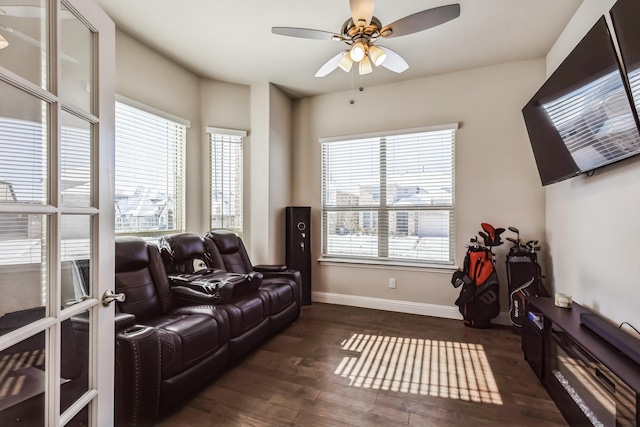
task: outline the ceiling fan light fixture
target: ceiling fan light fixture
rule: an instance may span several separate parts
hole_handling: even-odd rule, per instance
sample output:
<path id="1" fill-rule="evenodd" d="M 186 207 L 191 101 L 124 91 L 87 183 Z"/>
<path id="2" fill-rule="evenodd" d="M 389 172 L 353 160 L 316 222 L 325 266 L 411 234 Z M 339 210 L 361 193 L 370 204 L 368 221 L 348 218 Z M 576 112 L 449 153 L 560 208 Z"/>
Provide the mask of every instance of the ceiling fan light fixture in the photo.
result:
<path id="1" fill-rule="evenodd" d="M 370 45 L 369 48 L 368 53 L 369 51 L 369 57 L 371 60 L 376 66 L 380 66 L 385 60 L 387 56 L 387 54 L 380 48 L 374 45 Z"/>
<path id="2" fill-rule="evenodd" d="M 8 47 L 9 44 L 7 40 L 0 34 L 0 49 L 4 49 L 4 48 Z"/>
<path id="3" fill-rule="evenodd" d="M 360 61 L 359 66 L 359 74 L 362 75 L 368 74 L 372 72 L 373 71 L 372 64 L 368 56 L 366 56 Z"/>
<path id="4" fill-rule="evenodd" d="M 360 41 L 359 41 L 353 45 L 351 49 L 349 54 L 351 58 L 354 62 L 358 62 L 362 61 L 365 56 L 366 52 L 364 44 Z"/>
<path id="5" fill-rule="evenodd" d="M 354 62 L 349 53 L 348 51 L 342 58 L 338 64 L 340 68 L 346 72 L 350 72 L 351 69 Z"/>

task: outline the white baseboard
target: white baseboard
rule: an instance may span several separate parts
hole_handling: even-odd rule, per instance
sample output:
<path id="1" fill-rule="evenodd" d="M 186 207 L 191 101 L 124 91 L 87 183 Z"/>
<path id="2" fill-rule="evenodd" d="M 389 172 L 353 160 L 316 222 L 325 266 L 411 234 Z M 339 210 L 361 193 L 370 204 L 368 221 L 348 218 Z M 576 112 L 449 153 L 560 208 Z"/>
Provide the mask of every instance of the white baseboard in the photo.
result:
<path id="1" fill-rule="evenodd" d="M 342 294 L 323 292 L 312 292 L 312 301 L 317 302 L 357 307 L 412 314 L 431 316 L 435 317 L 462 320 L 462 316 L 456 306 L 448 306 L 397 300 Z M 510 326 L 511 322 L 508 313 L 501 312 L 492 322 L 499 325 Z"/>

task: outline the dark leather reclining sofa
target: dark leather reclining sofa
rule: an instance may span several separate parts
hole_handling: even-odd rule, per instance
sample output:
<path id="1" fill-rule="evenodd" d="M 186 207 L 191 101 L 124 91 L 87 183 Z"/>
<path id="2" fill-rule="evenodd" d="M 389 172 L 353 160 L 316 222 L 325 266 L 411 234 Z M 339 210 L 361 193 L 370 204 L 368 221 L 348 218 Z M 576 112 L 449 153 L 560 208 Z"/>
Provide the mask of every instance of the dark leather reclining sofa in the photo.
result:
<path id="1" fill-rule="evenodd" d="M 115 390 L 116 421 L 118 425 L 151 425 L 164 413 L 182 403 L 228 368 L 239 361 L 268 338 L 299 318 L 301 303 L 301 281 L 299 272 L 287 270 L 285 266 L 252 266 L 241 239 L 231 232 L 213 231 L 202 237 L 187 232 L 161 238 L 159 247 L 135 237 L 116 237 L 116 292 L 126 294 L 126 299 L 116 305 L 116 367 Z M 194 264 L 203 269 L 194 272 Z"/>

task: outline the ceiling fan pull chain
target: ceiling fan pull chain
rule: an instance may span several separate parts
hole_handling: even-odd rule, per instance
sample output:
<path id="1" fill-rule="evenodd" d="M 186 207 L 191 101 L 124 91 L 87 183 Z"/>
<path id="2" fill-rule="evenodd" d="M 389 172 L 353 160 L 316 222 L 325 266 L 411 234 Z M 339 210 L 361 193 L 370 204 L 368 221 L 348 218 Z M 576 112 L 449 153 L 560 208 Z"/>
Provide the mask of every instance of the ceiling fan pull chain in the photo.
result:
<path id="1" fill-rule="evenodd" d="M 354 89 L 354 72 L 355 68 L 348 74 L 350 74 L 351 86 L 350 90 L 351 92 L 351 98 L 349 102 L 353 105 L 355 103 L 354 94 L 355 96 Z"/>

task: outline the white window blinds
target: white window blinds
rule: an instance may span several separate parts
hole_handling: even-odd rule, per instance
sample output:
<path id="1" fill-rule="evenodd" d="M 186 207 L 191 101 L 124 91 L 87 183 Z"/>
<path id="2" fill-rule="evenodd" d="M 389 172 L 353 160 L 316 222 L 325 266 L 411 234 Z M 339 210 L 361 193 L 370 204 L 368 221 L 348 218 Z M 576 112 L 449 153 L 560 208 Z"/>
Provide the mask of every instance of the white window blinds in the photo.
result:
<path id="1" fill-rule="evenodd" d="M 434 130 L 370 137 L 358 139 L 322 141 L 322 187 L 323 253 L 325 257 L 450 264 L 454 262 L 454 141 L 457 125 L 448 125 Z"/>
<path id="2" fill-rule="evenodd" d="M 210 138 L 210 168 L 211 220 L 210 225 L 212 229 L 223 229 L 232 231 L 241 236 L 243 229 L 243 138 L 247 132 L 209 128 Z"/>
<path id="3" fill-rule="evenodd" d="M 141 234 L 153 236 L 184 231 L 184 157 L 187 126 L 117 101 L 116 106 L 116 126 L 115 135 L 116 157 L 115 161 L 116 169 L 115 195 L 116 199 L 116 232 L 126 234 Z"/>
<path id="4" fill-rule="evenodd" d="M 0 122 L 0 202 L 13 202 L 45 204 L 48 168 L 46 123 L 1 117 Z"/>

